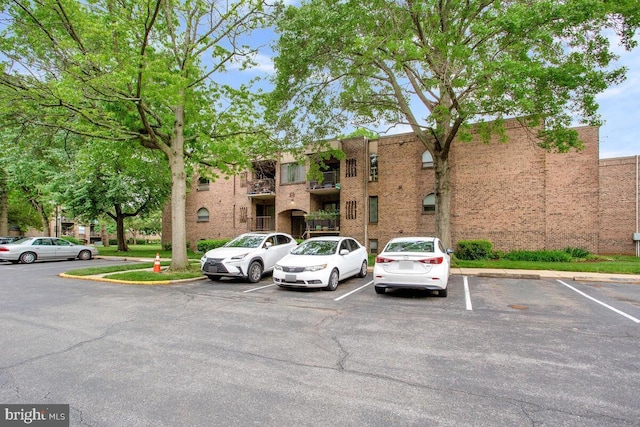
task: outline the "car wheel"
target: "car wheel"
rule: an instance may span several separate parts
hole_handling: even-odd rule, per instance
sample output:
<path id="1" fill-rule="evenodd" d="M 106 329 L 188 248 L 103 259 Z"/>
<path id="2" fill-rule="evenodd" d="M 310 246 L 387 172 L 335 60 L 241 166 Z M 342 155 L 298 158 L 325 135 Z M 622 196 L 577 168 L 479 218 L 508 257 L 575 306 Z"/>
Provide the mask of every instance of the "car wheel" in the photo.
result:
<path id="1" fill-rule="evenodd" d="M 441 297 L 447 297 L 448 292 L 448 288 L 446 288 L 442 290 L 438 290 L 438 296 Z"/>
<path id="2" fill-rule="evenodd" d="M 367 274 L 368 264 L 366 260 L 364 260 L 361 266 L 360 273 L 359 271 L 358 277 L 362 278 L 366 277 Z"/>
<path id="3" fill-rule="evenodd" d="M 22 263 L 29 264 L 35 262 L 36 258 L 37 258 L 35 253 L 30 252 L 26 252 L 20 255 L 20 260 Z"/>
<path id="4" fill-rule="evenodd" d="M 261 263 L 257 261 L 253 261 L 250 265 L 248 271 L 248 279 L 250 283 L 255 283 L 259 282 L 262 276 L 263 270 L 262 264 Z"/>
<path id="5" fill-rule="evenodd" d="M 83 250 L 79 253 L 78 258 L 78 259 L 83 260 L 90 260 L 92 257 L 91 252 L 88 250 Z"/>
<path id="6" fill-rule="evenodd" d="M 208 278 L 212 281 L 220 281 L 222 277 L 221 276 L 211 275 L 207 275 Z"/>
<path id="7" fill-rule="evenodd" d="M 338 285 L 339 277 L 339 273 L 337 269 L 333 269 L 330 275 L 327 287 L 324 289 L 331 291 L 335 291 Z"/>
<path id="8" fill-rule="evenodd" d="M 375 292 L 378 294 L 384 294 L 386 292 L 386 288 L 382 287 L 380 287 L 376 286 L 375 288 Z"/>

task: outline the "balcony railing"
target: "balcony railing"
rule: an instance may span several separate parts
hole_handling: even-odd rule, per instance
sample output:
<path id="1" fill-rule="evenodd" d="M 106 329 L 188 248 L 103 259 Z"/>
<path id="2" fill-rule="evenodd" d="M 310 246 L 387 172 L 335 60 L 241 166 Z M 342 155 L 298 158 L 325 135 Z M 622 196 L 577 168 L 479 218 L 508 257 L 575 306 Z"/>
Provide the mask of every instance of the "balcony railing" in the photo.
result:
<path id="1" fill-rule="evenodd" d="M 309 181 L 308 188 L 309 191 L 334 190 L 340 188 L 339 179 L 339 170 L 334 170 L 332 171 L 327 171 L 323 172 L 323 178 L 322 182 L 313 180 Z"/>
<path id="2" fill-rule="evenodd" d="M 257 216 L 250 221 L 250 231 L 270 231 L 274 230 L 274 218 L 270 216 Z"/>
<path id="3" fill-rule="evenodd" d="M 271 178 L 267 178 L 258 180 L 247 182 L 247 190 L 248 196 L 252 197 L 261 196 L 275 196 L 275 179 Z"/>

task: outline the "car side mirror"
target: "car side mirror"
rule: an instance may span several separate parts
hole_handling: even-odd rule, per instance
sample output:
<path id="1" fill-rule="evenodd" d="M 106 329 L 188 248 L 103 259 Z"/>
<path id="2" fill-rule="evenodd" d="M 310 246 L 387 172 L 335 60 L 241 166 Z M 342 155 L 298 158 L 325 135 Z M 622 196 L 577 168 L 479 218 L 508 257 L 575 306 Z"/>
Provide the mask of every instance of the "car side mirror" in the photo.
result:
<path id="1" fill-rule="evenodd" d="M 454 250 L 450 248 L 449 247 L 446 251 L 447 254 L 450 255 L 454 253 Z"/>
<path id="2" fill-rule="evenodd" d="M 271 247 L 272 245 L 273 247 L 273 243 L 269 242 L 266 242 L 265 244 L 265 248 L 267 249 Z"/>
<path id="3" fill-rule="evenodd" d="M 345 255 L 349 254 L 349 250 L 347 249 L 341 249 L 339 252 L 340 255 Z"/>

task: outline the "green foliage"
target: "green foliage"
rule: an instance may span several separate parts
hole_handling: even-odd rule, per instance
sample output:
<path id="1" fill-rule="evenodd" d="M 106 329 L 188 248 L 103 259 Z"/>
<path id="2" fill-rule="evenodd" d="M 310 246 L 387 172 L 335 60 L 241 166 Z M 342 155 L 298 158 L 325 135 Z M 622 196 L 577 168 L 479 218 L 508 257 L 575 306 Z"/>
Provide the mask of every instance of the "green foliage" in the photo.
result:
<path id="1" fill-rule="evenodd" d="M 489 259 L 492 255 L 492 243 L 486 240 L 463 240 L 457 242 L 457 248 L 454 253 L 457 258 L 461 260 L 478 260 Z"/>
<path id="2" fill-rule="evenodd" d="M 511 261 L 523 261 L 546 262 L 570 262 L 572 258 L 571 254 L 561 250 L 539 250 L 535 251 L 517 250 L 515 251 L 511 251 L 504 255 L 504 259 Z"/>
<path id="3" fill-rule="evenodd" d="M 80 240 L 79 240 L 76 238 L 71 237 L 67 236 L 62 236 L 61 238 L 75 244 L 81 244 Z"/>
<path id="4" fill-rule="evenodd" d="M 568 247 L 563 250 L 567 253 L 570 254 L 572 258 L 579 259 L 583 259 L 587 258 L 590 254 L 591 253 L 587 250 L 582 248 L 572 247 Z"/>
<path id="5" fill-rule="evenodd" d="M 213 249 L 224 246 L 228 241 L 229 243 L 229 239 L 215 239 L 211 240 L 200 240 L 197 244 L 197 251 L 200 252 L 204 253 L 212 249 Z"/>

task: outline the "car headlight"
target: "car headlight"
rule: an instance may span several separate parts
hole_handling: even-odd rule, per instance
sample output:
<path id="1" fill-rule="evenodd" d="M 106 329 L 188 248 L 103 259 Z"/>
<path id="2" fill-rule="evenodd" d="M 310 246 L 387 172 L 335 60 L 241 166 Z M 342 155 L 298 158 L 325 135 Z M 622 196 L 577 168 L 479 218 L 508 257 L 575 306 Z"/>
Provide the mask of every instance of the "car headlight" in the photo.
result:
<path id="1" fill-rule="evenodd" d="M 310 271 L 312 272 L 321 270 L 326 268 L 327 266 L 327 264 L 321 264 L 323 265 L 318 265 L 305 267 L 304 271 Z"/>
<path id="2" fill-rule="evenodd" d="M 281 265 L 277 264 L 275 264 L 274 267 L 275 271 L 276 270 L 282 271 L 283 269 Z"/>
<path id="3" fill-rule="evenodd" d="M 205 256 L 203 256 L 200 261 L 202 262 L 200 263 L 205 263 L 207 259 L 207 257 Z"/>
<path id="4" fill-rule="evenodd" d="M 230 258 L 231 261 L 237 261 L 241 260 L 247 256 L 248 254 L 249 253 L 245 253 L 243 254 L 237 255 Z"/>

